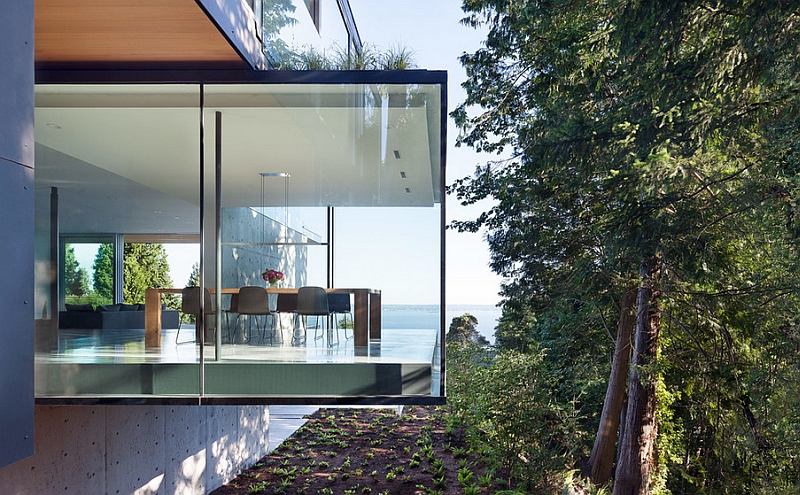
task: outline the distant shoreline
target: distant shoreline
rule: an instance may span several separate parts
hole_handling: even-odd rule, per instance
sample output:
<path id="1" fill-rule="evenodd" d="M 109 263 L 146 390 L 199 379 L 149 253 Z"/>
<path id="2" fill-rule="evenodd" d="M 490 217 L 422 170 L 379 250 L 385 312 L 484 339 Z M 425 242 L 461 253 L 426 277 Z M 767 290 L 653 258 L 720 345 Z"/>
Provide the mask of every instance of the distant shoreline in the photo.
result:
<path id="1" fill-rule="evenodd" d="M 384 328 L 439 328 L 439 306 L 435 304 L 418 305 L 414 304 L 382 304 L 382 316 Z M 470 313 L 478 319 L 477 331 L 488 339 L 490 343 L 494 343 L 494 335 L 497 323 L 502 313 L 501 309 L 493 305 L 454 304 L 447 307 L 445 311 L 445 331 L 454 317 L 460 316 L 466 313 Z"/>

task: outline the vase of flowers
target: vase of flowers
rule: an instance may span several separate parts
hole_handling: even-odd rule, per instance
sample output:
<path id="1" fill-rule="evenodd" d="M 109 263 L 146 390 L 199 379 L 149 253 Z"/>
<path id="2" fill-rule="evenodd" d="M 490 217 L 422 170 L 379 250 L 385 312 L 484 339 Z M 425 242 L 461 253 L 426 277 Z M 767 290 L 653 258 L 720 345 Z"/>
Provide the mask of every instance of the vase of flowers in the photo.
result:
<path id="1" fill-rule="evenodd" d="M 266 269 L 262 274 L 263 279 L 268 283 L 270 287 L 277 287 L 279 281 L 284 280 L 285 278 L 284 274 L 278 270 Z"/>

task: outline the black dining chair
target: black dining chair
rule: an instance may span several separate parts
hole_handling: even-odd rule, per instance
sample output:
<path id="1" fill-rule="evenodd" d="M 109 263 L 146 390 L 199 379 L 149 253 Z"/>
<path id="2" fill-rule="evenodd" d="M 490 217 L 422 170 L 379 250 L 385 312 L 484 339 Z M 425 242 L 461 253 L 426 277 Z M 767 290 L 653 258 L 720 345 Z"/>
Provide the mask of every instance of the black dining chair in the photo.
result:
<path id="1" fill-rule="evenodd" d="M 250 329 L 252 323 L 249 317 L 264 317 L 264 326 L 261 332 L 262 341 L 265 340 L 265 336 L 267 327 L 267 321 L 268 317 L 272 316 L 272 327 L 270 331 L 270 343 L 273 343 L 274 327 L 274 317 L 270 310 L 268 293 L 263 287 L 253 286 L 247 286 L 239 288 L 237 327 L 238 329 L 238 318 L 243 316 L 248 319 L 248 336 L 246 342 L 252 339 Z M 259 329 L 258 319 L 256 319 L 256 328 Z"/>
<path id="2" fill-rule="evenodd" d="M 222 312 L 224 312 L 226 316 L 226 323 L 227 329 L 228 339 L 231 344 L 235 343 L 235 338 L 238 327 L 239 326 L 235 325 L 233 331 L 233 335 L 231 332 L 231 315 L 237 315 L 235 322 L 238 320 L 238 302 L 239 294 L 235 293 L 230 296 L 230 303 L 227 309 L 223 309 Z"/>
<path id="3" fill-rule="evenodd" d="M 200 333 L 202 330 L 197 325 L 198 317 L 201 313 L 200 306 L 200 287 L 185 287 L 182 291 L 181 313 L 190 315 L 194 315 L 196 324 L 195 340 L 179 342 L 179 337 L 182 325 L 179 322 L 179 327 L 176 336 L 176 344 L 194 343 L 200 340 Z M 204 296 L 203 312 L 206 317 L 215 314 L 215 308 L 214 301 L 208 289 L 204 290 L 205 298 Z"/>
<path id="4" fill-rule="evenodd" d="M 283 320 L 282 315 L 289 314 L 292 316 L 291 322 L 296 322 L 297 304 L 298 297 L 297 293 L 278 293 L 277 297 L 275 310 L 273 311 L 274 315 L 278 322 L 282 338 L 283 334 Z M 294 332 L 294 324 L 292 329 Z M 293 335 L 293 341 L 294 339 L 294 333 Z"/>
<path id="5" fill-rule="evenodd" d="M 320 329 L 320 316 L 330 316 L 327 294 L 324 288 L 312 286 L 306 286 L 298 289 L 297 300 L 297 317 L 301 317 L 304 321 L 303 328 L 303 342 L 307 341 L 307 320 L 308 316 L 316 316 L 315 335 L 315 341 L 322 337 L 317 335 Z M 293 343 L 298 343 L 293 338 Z"/>
<path id="6" fill-rule="evenodd" d="M 339 339 L 338 333 L 339 329 L 338 319 L 335 315 L 342 315 L 343 327 L 345 338 L 345 340 L 349 340 L 353 338 L 353 333 L 349 338 L 347 335 L 347 316 L 350 315 L 351 330 L 353 327 L 353 316 L 351 306 L 350 293 L 327 293 L 329 311 L 334 317 L 334 324 L 336 329 L 337 343 Z"/>

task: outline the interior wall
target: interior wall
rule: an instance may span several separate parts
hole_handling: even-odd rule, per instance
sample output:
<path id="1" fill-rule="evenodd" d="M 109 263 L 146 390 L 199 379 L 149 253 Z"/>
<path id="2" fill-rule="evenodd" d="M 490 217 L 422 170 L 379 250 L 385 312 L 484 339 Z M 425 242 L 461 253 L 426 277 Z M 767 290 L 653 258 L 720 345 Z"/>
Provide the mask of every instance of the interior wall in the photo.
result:
<path id="1" fill-rule="evenodd" d="M 37 406 L 36 411 L 36 425 L 37 433 L 34 456 L 0 470 L 0 494 L 11 495 L 39 493 L 88 494 L 204 494 L 233 479 L 237 473 L 255 463 L 268 452 L 269 406 Z"/>
<path id="2" fill-rule="evenodd" d="M 297 232 L 268 217 L 261 217 L 249 208 L 224 208 L 222 214 L 222 268 L 222 286 L 227 287 L 240 287 L 248 285 L 264 286 L 265 282 L 261 276 L 262 271 L 269 269 L 280 270 L 285 276 L 283 287 L 300 287 L 306 284 L 307 246 L 292 244 L 303 242 L 303 237 Z M 256 245 L 263 240 L 265 242 L 283 242 L 287 244 Z"/>

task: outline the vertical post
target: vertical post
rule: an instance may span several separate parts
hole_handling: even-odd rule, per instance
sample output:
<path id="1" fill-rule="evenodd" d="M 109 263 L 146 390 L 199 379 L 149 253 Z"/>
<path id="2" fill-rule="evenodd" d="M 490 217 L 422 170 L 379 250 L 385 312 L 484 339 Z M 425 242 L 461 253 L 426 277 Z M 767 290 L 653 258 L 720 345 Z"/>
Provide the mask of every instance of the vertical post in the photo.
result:
<path id="1" fill-rule="evenodd" d="M 440 353 L 440 378 L 439 395 L 443 398 L 446 394 L 446 335 L 445 331 L 447 327 L 446 316 L 446 233 L 447 224 L 446 211 L 446 146 L 440 145 L 440 174 L 439 179 L 440 199 L 440 330 L 438 342 Z M 441 106 L 440 119 L 441 138 L 440 143 L 447 143 L 448 114 L 447 107 L 447 84 L 442 84 L 441 89 Z"/>
<path id="2" fill-rule="evenodd" d="M 216 119 L 215 126 L 215 249 L 216 253 L 215 260 L 215 268 L 216 272 L 215 283 L 215 298 L 216 302 L 215 317 L 215 361 L 221 360 L 221 330 L 222 272 L 222 246 L 221 213 L 222 191 L 222 113 L 218 111 L 215 114 Z"/>
<path id="3" fill-rule="evenodd" d="M 60 305 L 59 275 L 60 244 L 59 241 L 59 199 L 57 187 L 51 187 L 50 206 L 50 302 L 49 307 L 51 318 L 54 323 L 53 331 L 58 329 L 58 313 Z"/>
<path id="4" fill-rule="evenodd" d="M 199 304 L 199 312 L 196 322 L 196 333 L 199 346 L 199 395 L 201 398 L 204 394 L 204 350 L 205 324 L 206 320 L 205 315 L 205 291 L 206 287 L 205 276 L 205 263 L 204 259 L 205 245 L 205 227 L 204 223 L 205 201 L 205 175 L 204 158 L 205 154 L 204 129 L 204 84 L 200 82 L 199 89 L 199 142 L 200 151 L 199 160 L 199 215 L 200 237 L 200 259 L 199 282 L 200 289 Z"/>
<path id="5" fill-rule="evenodd" d="M 327 288 L 334 288 L 334 208 L 328 205 L 327 210 Z"/>
<path id="6" fill-rule="evenodd" d="M 124 236 L 121 234 L 114 234 L 113 239 L 113 261 L 114 265 L 113 276 L 113 299 L 115 304 L 124 303 Z"/>

